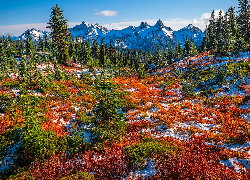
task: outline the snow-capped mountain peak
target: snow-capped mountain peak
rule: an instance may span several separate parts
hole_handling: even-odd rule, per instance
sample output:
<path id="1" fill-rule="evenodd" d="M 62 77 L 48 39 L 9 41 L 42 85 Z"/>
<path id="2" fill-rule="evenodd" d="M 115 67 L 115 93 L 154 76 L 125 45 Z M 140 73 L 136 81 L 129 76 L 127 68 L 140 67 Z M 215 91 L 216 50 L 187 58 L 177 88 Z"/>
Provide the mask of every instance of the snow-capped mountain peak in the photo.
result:
<path id="1" fill-rule="evenodd" d="M 138 26 L 142 29 L 150 27 L 147 22 L 141 22 L 140 26 Z"/>
<path id="2" fill-rule="evenodd" d="M 105 36 L 105 35 L 108 30 L 104 27 L 103 27 L 97 23 L 93 23 L 91 24 L 83 21 L 80 25 L 77 25 L 72 28 L 69 29 L 69 30 L 73 36 L 74 37 L 78 36 L 79 37 L 89 37 L 88 39 L 98 38 L 96 37 L 101 36 Z"/>
<path id="3" fill-rule="evenodd" d="M 165 27 L 162 21 L 159 19 L 154 26 L 155 27 L 161 28 L 161 29 Z"/>
<path id="4" fill-rule="evenodd" d="M 33 28 L 29 30 L 31 38 L 32 38 L 32 41 L 38 41 L 39 39 L 39 35 L 41 38 L 45 38 L 46 35 L 50 33 L 46 31 L 35 30 L 37 29 Z M 18 39 L 22 40 L 26 40 L 28 36 L 27 33 L 28 35 L 28 30 L 26 31 L 20 36 L 19 37 Z"/>
<path id="5" fill-rule="evenodd" d="M 196 26 L 194 26 L 191 24 L 187 25 L 185 28 L 191 29 L 195 27 Z"/>
<path id="6" fill-rule="evenodd" d="M 191 24 L 189 24 L 189 25 L 183 28 L 183 29 L 187 29 L 192 31 L 196 33 L 201 33 L 202 31 L 197 27 Z"/>
<path id="7" fill-rule="evenodd" d="M 92 25 L 89 23 L 84 21 L 80 24 L 83 25 L 87 26 L 85 27 L 90 27 Z"/>
<path id="8" fill-rule="evenodd" d="M 190 24 L 183 28 L 177 31 L 174 31 L 169 27 L 164 26 L 163 22 L 159 19 L 154 26 L 150 26 L 147 22 L 141 22 L 140 26 L 130 26 L 124 29 L 120 30 L 109 30 L 102 26 L 97 23 L 88 23 L 83 21 L 82 23 L 71 28 L 69 30 L 74 38 L 77 36 L 85 39 L 89 39 L 91 44 L 93 39 L 96 39 L 100 44 L 102 39 L 104 39 L 104 43 L 108 43 L 112 42 L 114 46 L 131 48 L 140 49 L 148 51 L 155 51 L 158 44 L 163 50 L 166 44 L 172 44 L 172 48 L 179 43 L 184 44 L 186 37 L 193 38 L 196 45 L 201 44 L 204 34 L 199 28 L 194 26 Z M 48 32 L 31 29 L 30 32 L 33 41 L 38 41 L 39 37 L 44 38 L 48 33 Z M 18 38 L 21 39 L 26 40 L 27 36 L 27 31 Z"/>
<path id="9" fill-rule="evenodd" d="M 194 26 L 195 25 L 190 24 L 185 27 L 179 30 L 174 32 L 174 34 L 178 40 L 181 44 L 184 44 L 187 37 L 190 39 L 192 39 L 193 37 L 194 42 L 196 45 L 200 45 L 203 40 L 204 34 L 199 28 Z"/>

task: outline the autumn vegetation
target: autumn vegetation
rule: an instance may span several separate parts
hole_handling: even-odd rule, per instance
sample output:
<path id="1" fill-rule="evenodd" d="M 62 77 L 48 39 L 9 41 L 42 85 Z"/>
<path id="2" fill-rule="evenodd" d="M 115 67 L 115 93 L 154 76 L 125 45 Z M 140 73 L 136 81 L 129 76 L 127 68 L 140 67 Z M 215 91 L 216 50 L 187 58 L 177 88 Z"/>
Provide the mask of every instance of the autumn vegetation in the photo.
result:
<path id="1" fill-rule="evenodd" d="M 157 54 L 146 56 L 137 56 L 132 53 L 125 58 L 112 48 L 101 49 L 102 55 L 94 56 L 95 51 L 91 49 L 88 41 L 78 42 L 77 38 L 73 47 L 62 34 L 60 42 L 54 43 L 48 40 L 33 42 L 28 38 L 25 42 L 13 41 L 9 38 L 1 37 L 0 42 L 1 52 L 0 92 L 0 179 L 59 179 L 63 180 L 82 179 L 250 179 L 250 125 L 248 120 L 250 111 L 249 105 L 250 87 L 250 64 L 249 51 L 233 53 L 228 56 L 219 54 L 214 50 L 201 52 L 196 55 L 177 59 L 171 58 L 172 64 L 164 60 L 160 61 L 156 65 Z M 57 6 L 52 12 L 60 11 Z M 144 57 L 143 62 L 137 57 Z"/>

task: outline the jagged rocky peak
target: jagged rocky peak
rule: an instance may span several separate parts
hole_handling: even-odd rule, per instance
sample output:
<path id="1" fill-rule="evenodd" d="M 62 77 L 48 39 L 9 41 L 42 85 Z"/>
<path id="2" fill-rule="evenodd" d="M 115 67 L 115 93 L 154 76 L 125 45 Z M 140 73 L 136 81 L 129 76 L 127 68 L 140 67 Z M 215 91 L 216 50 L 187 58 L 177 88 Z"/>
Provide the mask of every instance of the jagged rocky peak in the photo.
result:
<path id="1" fill-rule="evenodd" d="M 123 28 L 125 29 L 123 30 L 128 29 L 134 30 L 135 28 L 135 26 L 128 26 L 127 28 Z"/>
<path id="2" fill-rule="evenodd" d="M 90 24 L 84 21 L 79 25 L 85 25 L 83 26 L 89 27 L 90 25 Z"/>
<path id="3" fill-rule="evenodd" d="M 22 35 L 17 38 L 21 40 L 26 40 L 28 36 L 28 34 L 27 36 L 29 30 L 30 34 L 30 35 L 33 41 L 38 41 L 39 39 L 39 35 L 42 39 L 43 38 L 48 34 L 49 34 L 49 32 L 38 30 L 34 28 L 30 29 L 29 29 L 25 31 Z"/>
<path id="4" fill-rule="evenodd" d="M 37 31 L 35 28 L 31 28 L 33 29 L 29 29 L 30 32 Z M 27 31 L 28 31 L 28 30 L 27 29 Z"/>
<path id="5" fill-rule="evenodd" d="M 147 22 L 141 22 L 140 27 L 142 29 L 143 29 L 150 26 L 148 24 Z"/>
<path id="6" fill-rule="evenodd" d="M 165 29 L 169 31 L 173 31 L 171 27 L 166 27 L 165 25 Z"/>
<path id="7" fill-rule="evenodd" d="M 196 26 L 194 26 L 191 24 L 190 24 L 185 27 L 191 29 L 195 27 Z"/>
<path id="8" fill-rule="evenodd" d="M 100 29 L 102 31 L 106 31 L 108 30 L 104 27 L 103 27 L 97 23 L 93 22 L 95 23 L 90 23 L 92 24 L 83 21 L 80 25 L 77 25 L 72 28 L 71 29 L 71 30 L 76 31 L 86 30 L 89 29 L 87 30 L 94 29 Z"/>
<path id="9" fill-rule="evenodd" d="M 163 45 L 167 43 L 172 43 L 172 45 L 179 43 L 184 44 L 186 37 L 193 38 L 197 45 L 201 44 L 204 34 L 199 28 L 194 26 L 191 24 L 177 31 L 174 31 L 169 27 L 164 26 L 163 22 L 159 19 L 154 26 L 150 26 L 147 22 L 141 22 L 140 26 L 134 27 L 136 26 L 130 26 L 125 28 L 121 30 L 107 30 L 107 28 L 103 27 L 97 23 L 88 23 L 83 21 L 82 23 L 73 27 L 69 29 L 73 37 L 79 37 L 92 40 L 96 38 L 100 44 L 102 38 L 104 39 L 105 43 L 109 43 L 110 39 L 114 42 L 116 42 L 117 46 L 126 46 L 127 48 L 134 49 L 132 48 L 142 49 L 148 51 L 155 51 L 156 44 Z M 39 36 L 44 37 L 50 32 L 42 32 L 38 30 L 32 29 L 30 33 L 32 37 L 32 40 L 37 41 L 39 40 Z M 21 39 L 27 39 L 27 32 L 22 34 L 22 35 L 17 38 Z"/>
<path id="10" fill-rule="evenodd" d="M 93 27 L 97 28 L 101 28 L 101 27 L 98 23 L 94 22 L 90 25 Z"/>
<path id="11" fill-rule="evenodd" d="M 199 28 L 191 24 L 187 25 L 184 29 L 188 29 L 193 30 L 198 32 L 202 32 Z"/>
<path id="12" fill-rule="evenodd" d="M 164 24 L 163 23 L 160 19 L 156 22 L 155 27 L 164 28 Z"/>
<path id="13" fill-rule="evenodd" d="M 99 24 L 94 22 L 94 23 L 91 24 L 91 26 L 94 26 L 92 27 L 97 28 L 103 31 L 108 31 L 108 29 L 104 27 Z"/>
<path id="14" fill-rule="evenodd" d="M 34 28 L 32 28 L 25 31 L 25 34 L 27 34 L 29 30 L 30 34 L 32 34 L 38 32 L 44 32 L 39 30 L 38 30 Z"/>
<path id="15" fill-rule="evenodd" d="M 83 21 L 81 24 L 77 25 L 72 28 L 70 28 L 71 30 L 76 31 L 84 30 L 88 28 L 89 26 L 90 28 L 90 24 L 86 22 Z"/>

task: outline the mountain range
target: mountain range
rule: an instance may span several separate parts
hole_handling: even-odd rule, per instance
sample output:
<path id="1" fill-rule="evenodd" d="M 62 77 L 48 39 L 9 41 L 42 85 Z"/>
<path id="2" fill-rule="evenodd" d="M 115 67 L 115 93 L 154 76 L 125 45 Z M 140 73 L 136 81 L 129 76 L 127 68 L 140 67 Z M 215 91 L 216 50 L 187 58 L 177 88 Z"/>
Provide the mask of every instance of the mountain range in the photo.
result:
<path id="1" fill-rule="evenodd" d="M 95 22 L 91 24 L 83 21 L 82 23 L 74 27 L 69 29 L 73 37 L 77 36 L 86 40 L 90 39 L 90 44 L 94 38 L 100 43 L 103 38 L 105 43 L 111 43 L 117 47 L 123 48 L 136 49 L 140 49 L 148 51 L 155 51 L 158 44 L 160 48 L 165 49 L 166 43 L 169 45 L 170 44 L 174 47 L 179 43 L 184 44 L 186 37 L 193 38 L 195 45 L 200 45 L 204 37 L 204 33 L 199 28 L 194 26 L 191 24 L 177 31 L 173 31 L 170 27 L 166 27 L 159 18 L 155 25 L 151 26 L 146 22 L 141 22 L 140 26 L 136 27 L 134 26 L 130 26 L 124 29 L 120 30 L 109 30 Z M 33 41 L 38 41 L 39 37 L 44 38 L 50 32 L 37 30 L 31 28 L 30 33 Z M 20 36 L 16 39 L 24 40 L 27 38 L 27 31 Z"/>

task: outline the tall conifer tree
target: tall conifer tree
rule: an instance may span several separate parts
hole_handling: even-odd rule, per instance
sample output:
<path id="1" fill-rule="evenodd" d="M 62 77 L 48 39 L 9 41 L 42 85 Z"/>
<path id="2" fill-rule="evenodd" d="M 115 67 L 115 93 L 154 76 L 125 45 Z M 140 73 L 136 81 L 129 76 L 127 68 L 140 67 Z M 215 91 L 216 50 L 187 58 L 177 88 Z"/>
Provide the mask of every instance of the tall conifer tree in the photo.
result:
<path id="1" fill-rule="evenodd" d="M 101 40 L 100 55 L 99 57 L 100 65 L 104 67 L 105 65 L 105 50 L 104 39 Z"/>
<path id="2" fill-rule="evenodd" d="M 52 8 L 52 12 L 50 18 L 47 28 L 50 28 L 51 30 L 51 34 L 52 40 L 55 46 L 58 46 L 58 57 L 57 57 L 60 63 L 69 64 L 69 59 L 68 44 L 67 39 L 69 35 L 69 33 L 67 25 L 67 19 L 65 19 L 63 15 L 63 11 L 61 10 L 57 4 Z"/>
<path id="3" fill-rule="evenodd" d="M 32 41 L 29 29 L 27 32 L 27 38 L 25 43 L 26 45 L 26 54 L 27 56 L 31 56 L 33 52 L 33 48 Z"/>
<path id="4" fill-rule="evenodd" d="M 250 11 L 249 0 L 239 0 L 239 11 L 238 22 L 241 34 L 245 41 L 249 41 L 250 35 Z"/>

